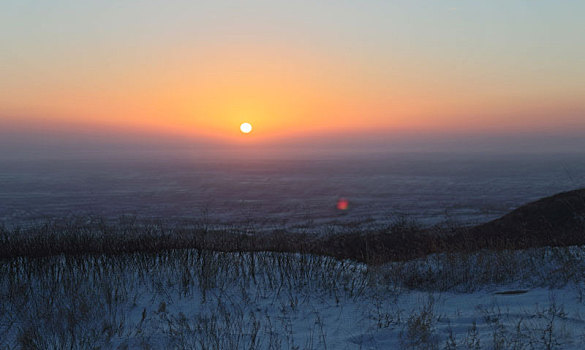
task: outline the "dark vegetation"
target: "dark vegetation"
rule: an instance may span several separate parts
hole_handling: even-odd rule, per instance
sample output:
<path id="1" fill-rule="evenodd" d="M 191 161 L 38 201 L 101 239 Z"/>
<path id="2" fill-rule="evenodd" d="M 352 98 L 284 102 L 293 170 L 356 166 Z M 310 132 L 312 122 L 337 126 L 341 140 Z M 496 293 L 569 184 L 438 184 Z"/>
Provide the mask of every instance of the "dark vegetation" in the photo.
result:
<path id="1" fill-rule="evenodd" d="M 562 193 L 526 204 L 498 219 L 474 227 L 448 227 L 440 226 L 424 229 L 419 227 L 414 223 L 403 220 L 396 222 L 387 229 L 379 232 L 354 233 L 328 237 L 318 247 L 322 249 L 319 253 L 371 263 L 383 263 L 388 261 L 407 260 L 441 252 L 472 252 L 484 249 L 500 250 L 505 249 L 522 249 L 549 246 L 559 247 L 585 244 L 585 188 Z"/>
<path id="2" fill-rule="evenodd" d="M 439 252 L 472 252 L 484 249 L 522 249 L 535 247 L 585 245 L 585 189 L 562 193 L 527 204 L 498 219 L 474 227 L 456 227 L 440 226 L 424 228 L 412 221 L 400 219 L 382 229 L 325 235 L 310 233 L 300 234 L 281 231 L 251 235 L 234 230 L 213 230 L 203 225 L 179 226 L 168 226 L 158 223 L 143 224 L 131 219 L 124 218 L 114 225 L 103 220 L 72 220 L 65 223 L 54 221 L 30 227 L 12 228 L 0 227 L 0 258 L 33 257 L 44 257 L 62 254 L 70 255 L 85 254 L 115 254 L 139 252 L 158 252 L 166 250 L 192 248 L 206 250 L 232 252 L 255 251 L 296 252 L 330 256 L 340 259 L 350 259 L 371 264 L 379 264 L 391 261 L 408 260 Z"/>
<path id="3" fill-rule="evenodd" d="M 495 304 L 483 304 L 460 313 L 445 315 L 439 302 L 442 292 L 467 293 L 487 289 L 491 294 L 513 299 L 537 287 L 563 288 L 575 292 L 579 308 L 585 300 L 585 246 L 512 250 L 505 247 L 574 244 L 583 236 L 583 191 L 574 191 L 547 198 L 522 207 L 498 220 L 475 227 L 441 227 L 423 228 L 408 219 L 398 219 L 384 229 L 333 235 L 299 234 L 280 232 L 250 235 L 234 230 L 213 230 L 203 223 L 175 226 L 123 217 L 116 224 L 90 218 L 49 222 L 27 228 L 0 228 L 0 349 L 239 349 L 313 349 L 338 348 L 340 337 L 331 330 L 340 328 L 349 314 L 352 320 L 344 334 L 350 347 L 389 348 L 372 342 L 376 335 L 399 338 L 402 349 L 561 349 L 581 341 L 582 321 L 568 317 L 563 304 L 556 304 L 553 293 L 547 302 L 514 315 Z M 504 230 L 490 238 L 479 237 L 492 229 Z M 340 259 L 348 259 L 373 263 L 369 265 Z M 306 252 L 311 254 L 290 254 L 281 252 Z M 373 264 L 398 260 L 381 266 Z M 452 329 L 449 317 L 455 322 Z"/>

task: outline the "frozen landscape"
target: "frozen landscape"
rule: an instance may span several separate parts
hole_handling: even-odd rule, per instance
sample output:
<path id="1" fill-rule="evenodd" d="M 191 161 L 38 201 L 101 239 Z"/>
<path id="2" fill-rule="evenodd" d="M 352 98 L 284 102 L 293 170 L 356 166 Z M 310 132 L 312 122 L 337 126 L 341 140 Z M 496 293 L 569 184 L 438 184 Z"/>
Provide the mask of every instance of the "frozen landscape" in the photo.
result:
<path id="1" fill-rule="evenodd" d="M 116 256 L 60 256 L 42 259 L 18 259 L 0 264 L 2 279 L 0 286 L 0 348 L 77 349 L 97 348 L 116 349 L 510 349 L 582 349 L 585 342 L 584 249 L 574 248 L 549 248 L 520 251 L 481 252 L 467 255 L 450 254 L 430 256 L 424 259 L 375 267 L 323 257 L 277 253 L 219 253 L 207 251 L 180 250 L 157 253 Z"/>
<path id="2" fill-rule="evenodd" d="M 21 257 L 0 262 L 0 349 L 60 349 L 64 348 L 147 349 L 513 349 L 582 349 L 585 343 L 585 263 L 583 247 L 544 248 L 435 254 L 416 260 L 373 265 L 315 255 L 268 252 L 220 252 L 190 249 L 122 254 L 59 255 L 40 258 Z M 3 229 L 0 239 L 6 244 L 14 226 L 38 225 L 51 218 L 103 217 L 113 222 L 128 214 L 137 219 L 163 220 L 165 225 L 206 220 L 208 227 L 241 229 L 250 234 L 278 229 L 316 234 L 381 227 L 404 214 L 424 226 L 444 222 L 464 225 L 488 221 L 538 197 L 585 185 L 585 160 L 573 155 L 538 157 L 491 156 L 483 159 L 462 156 L 394 155 L 364 159 L 254 159 L 246 162 L 229 159 L 176 159 L 153 162 L 120 159 L 4 161 L 0 177 Z M 350 208 L 346 212 L 335 209 L 339 197 L 349 198 Z"/>
<path id="3" fill-rule="evenodd" d="M 286 228 L 293 231 L 322 225 L 342 230 L 346 223 L 368 226 L 384 224 L 396 216 L 406 215 L 426 225 L 449 220 L 469 224 L 482 222 L 496 218 L 525 203 L 560 192 L 585 187 L 585 159 L 578 154 L 526 155 L 383 154 L 375 155 L 321 155 L 254 156 L 250 154 L 222 154 L 205 157 L 195 152 L 117 154 L 74 153 L 69 157 L 42 157 L 26 159 L 0 159 L 0 223 L 9 224 L 75 216 L 91 215 L 112 218 L 127 215 L 171 221 L 207 220 L 209 224 L 226 227 L 233 225 L 254 231 Z M 338 198 L 348 198 L 349 210 L 341 212 L 335 209 Z"/>
<path id="4" fill-rule="evenodd" d="M 585 350 L 585 1 L 322 1 L 302 0 L 136 1 L 0 0 L 0 350 L 184 350 L 310 350 L 364 349 L 415 350 Z"/>

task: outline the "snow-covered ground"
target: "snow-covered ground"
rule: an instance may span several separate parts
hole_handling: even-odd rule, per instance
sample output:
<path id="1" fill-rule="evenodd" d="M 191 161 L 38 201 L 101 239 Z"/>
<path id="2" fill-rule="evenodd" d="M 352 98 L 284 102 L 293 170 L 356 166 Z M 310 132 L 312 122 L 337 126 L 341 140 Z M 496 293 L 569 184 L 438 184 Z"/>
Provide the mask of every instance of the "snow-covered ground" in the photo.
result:
<path id="1" fill-rule="evenodd" d="M 307 255 L 272 253 L 221 253 L 187 250 L 110 257 L 100 256 L 58 257 L 34 260 L 22 259 L 0 262 L 0 349 L 23 348 L 109 348 L 132 349 L 136 348 L 277 349 L 584 349 L 585 340 L 585 248 L 573 247 L 465 254 L 442 254 L 411 262 L 372 266 Z"/>

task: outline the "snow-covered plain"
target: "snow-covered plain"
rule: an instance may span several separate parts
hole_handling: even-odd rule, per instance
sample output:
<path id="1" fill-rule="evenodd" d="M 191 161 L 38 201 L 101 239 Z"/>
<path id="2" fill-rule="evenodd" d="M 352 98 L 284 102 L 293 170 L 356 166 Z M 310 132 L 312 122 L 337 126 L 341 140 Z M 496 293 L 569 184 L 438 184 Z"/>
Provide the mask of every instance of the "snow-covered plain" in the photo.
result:
<path id="1" fill-rule="evenodd" d="M 436 255 L 420 260 L 374 267 L 325 257 L 272 253 L 224 253 L 188 250 L 113 256 L 61 256 L 39 259 L 22 258 L 0 261 L 0 349 L 128 349 L 188 348 L 216 349 L 585 349 L 585 248 L 545 248 L 526 251 Z M 424 225 L 444 221 L 475 223 L 495 218 L 525 203 L 552 194 L 585 186 L 585 162 L 581 156 L 483 156 L 391 155 L 356 159 L 192 159 L 187 156 L 140 159 L 100 159 L 96 157 L 66 159 L 0 160 L 0 223 L 8 226 L 74 216 L 93 215 L 113 219 L 126 214 L 175 222 L 194 220 L 214 228 L 231 227 L 252 232 L 284 228 L 291 231 L 312 232 L 353 230 L 387 224 L 399 214 L 406 214 Z M 334 206 L 339 197 L 349 198 L 350 210 L 339 212 Z"/>
<path id="2" fill-rule="evenodd" d="M 146 153 L 108 157 L 98 154 L 78 154 L 71 158 L 0 160 L 0 224 L 21 224 L 25 222 L 84 215 L 94 215 L 116 219 L 120 215 L 134 215 L 144 218 L 157 218 L 172 221 L 203 219 L 219 228 L 233 226 L 251 231 L 282 229 L 300 231 L 318 226 L 331 230 L 342 230 L 347 226 L 368 228 L 373 225 L 384 225 L 397 215 L 407 215 L 424 224 L 432 224 L 446 220 L 472 224 L 496 218 L 528 202 L 560 192 L 585 187 L 585 157 L 578 155 L 482 155 L 400 154 L 345 156 L 254 158 L 250 155 L 203 157 L 193 153 Z M 349 211 L 336 211 L 336 202 L 341 197 L 349 199 Z"/>
<path id="3" fill-rule="evenodd" d="M 415 261 L 374 266 L 308 255 L 273 253 L 219 253 L 207 251 L 185 250 L 133 255 L 60 257 L 3 261 L 0 265 L 0 348 L 79 349 L 93 348 L 132 349 L 136 348 L 217 349 L 584 349 L 585 338 L 585 247 L 571 247 L 510 251 L 436 255 Z"/>

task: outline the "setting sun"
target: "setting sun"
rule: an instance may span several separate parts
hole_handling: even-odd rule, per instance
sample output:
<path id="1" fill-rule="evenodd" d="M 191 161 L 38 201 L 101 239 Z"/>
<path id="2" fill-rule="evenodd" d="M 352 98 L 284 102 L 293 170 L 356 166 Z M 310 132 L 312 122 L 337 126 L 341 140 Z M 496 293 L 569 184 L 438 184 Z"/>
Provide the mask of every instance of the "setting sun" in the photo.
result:
<path id="1" fill-rule="evenodd" d="M 0 0 L 0 350 L 24 347 L 81 348 L 301 348 L 546 348 L 585 349 L 585 282 L 585 1 L 406 1 L 225 0 L 211 1 L 69 1 Z"/>
<path id="2" fill-rule="evenodd" d="M 240 125 L 240 129 L 242 133 L 247 134 L 251 132 L 252 131 L 252 127 L 251 124 L 246 122 L 247 123 L 243 123 Z"/>

